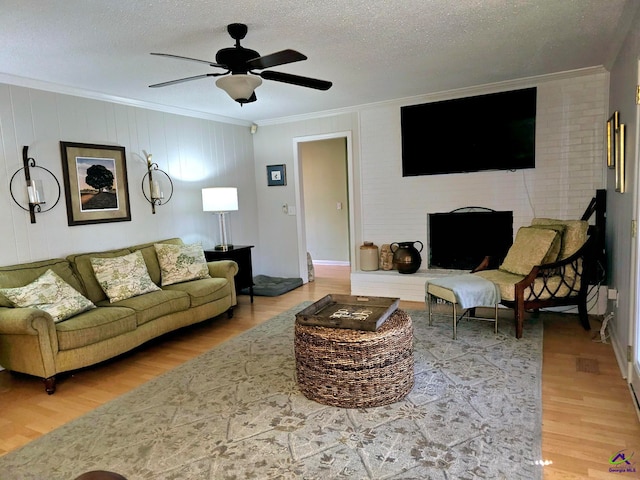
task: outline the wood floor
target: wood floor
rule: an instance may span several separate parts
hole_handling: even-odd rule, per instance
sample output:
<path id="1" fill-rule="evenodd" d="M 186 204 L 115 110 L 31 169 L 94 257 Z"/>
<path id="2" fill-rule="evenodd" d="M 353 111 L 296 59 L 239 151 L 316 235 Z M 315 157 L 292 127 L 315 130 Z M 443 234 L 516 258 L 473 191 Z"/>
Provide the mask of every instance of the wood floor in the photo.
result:
<path id="1" fill-rule="evenodd" d="M 582 331 L 576 316 L 543 313 L 544 322 L 543 395 L 543 455 L 545 479 L 607 479 L 640 478 L 640 426 L 626 382 L 621 378 L 611 345 L 592 342 L 593 333 Z M 223 316 L 165 336 L 119 358 L 63 377 L 59 380 L 57 392 L 53 396 L 46 395 L 41 380 L 30 377 L 0 372 L 0 455 L 9 452 L 190 359 L 226 340 L 305 300 L 316 300 L 329 293 L 350 293 L 349 268 L 341 267 L 316 266 L 316 280 L 280 297 L 259 297 L 251 304 L 248 296 L 240 296 L 233 320 Z M 627 450 L 627 456 L 635 451 L 636 473 L 610 473 L 609 458 L 620 450 Z M 401 302 L 401 308 L 422 310 L 425 304 L 414 302 Z M 510 312 L 501 312 L 501 323 L 506 323 Z M 600 325 L 592 321 L 594 330 Z"/>

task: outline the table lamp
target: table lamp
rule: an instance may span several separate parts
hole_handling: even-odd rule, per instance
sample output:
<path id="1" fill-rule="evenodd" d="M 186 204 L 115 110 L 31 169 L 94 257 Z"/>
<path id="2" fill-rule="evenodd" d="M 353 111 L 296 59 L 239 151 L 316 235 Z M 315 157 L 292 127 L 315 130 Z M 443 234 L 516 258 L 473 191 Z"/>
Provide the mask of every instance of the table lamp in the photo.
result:
<path id="1" fill-rule="evenodd" d="M 202 189 L 202 195 L 203 211 L 213 212 L 218 214 L 218 218 L 220 234 L 220 240 L 219 244 L 215 246 L 215 250 L 224 251 L 230 250 L 234 246 L 230 243 L 229 234 L 230 231 L 229 224 L 228 212 L 238 210 L 238 205 L 237 188 L 233 187 L 214 187 L 212 188 L 206 188 Z"/>

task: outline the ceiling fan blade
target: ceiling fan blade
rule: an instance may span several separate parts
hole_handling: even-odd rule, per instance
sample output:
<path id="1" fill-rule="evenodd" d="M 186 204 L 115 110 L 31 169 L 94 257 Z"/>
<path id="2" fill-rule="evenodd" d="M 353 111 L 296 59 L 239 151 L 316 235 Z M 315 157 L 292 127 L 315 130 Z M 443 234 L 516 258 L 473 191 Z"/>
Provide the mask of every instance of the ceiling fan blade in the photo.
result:
<path id="1" fill-rule="evenodd" d="M 226 66 L 210 61 L 198 59 L 187 57 L 177 55 L 162 53 L 151 53 L 151 55 L 161 56 L 178 59 L 183 60 L 191 61 L 208 64 L 209 65 L 215 67 L 226 68 Z"/>
<path id="2" fill-rule="evenodd" d="M 315 89 L 322 90 L 327 90 L 332 87 L 332 82 L 285 73 L 272 71 L 266 71 L 259 74 L 263 79 L 272 80 Z"/>
<path id="3" fill-rule="evenodd" d="M 185 82 L 194 80 L 207 77 L 212 77 L 224 75 L 227 73 L 209 73 L 207 74 L 203 74 L 184 78 L 165 82 L 149 85 L 150 88 L 154 88 L 167 86 Z"/>
<path id="4" fill-rule="evenodd" d="M 246 61 L 249 69 L 262 69 L 285 64 L 306 60 L 306 56 L 294 50 L 288 49 L 277 52 Z"/>

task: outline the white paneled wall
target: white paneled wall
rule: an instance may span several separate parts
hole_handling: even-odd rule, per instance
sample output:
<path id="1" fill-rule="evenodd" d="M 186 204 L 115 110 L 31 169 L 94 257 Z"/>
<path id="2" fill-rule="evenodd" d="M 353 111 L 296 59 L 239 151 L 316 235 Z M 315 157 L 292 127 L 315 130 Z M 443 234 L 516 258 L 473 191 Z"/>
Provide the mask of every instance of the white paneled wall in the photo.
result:
<path id="1" fill-rule="evenodd" d="M 70 253 L 102 250 L 178 236 L 189 242 L 200 241 L 206 247 L 212 246 L 217 226 L 216 219 L 209 213 L 202 212 L 200 188 L 211 186 L 237 186 L 239 193 L 239 211 L 231 214 L 232 235 L 236 243 L 253 243 L 258 236 L 255 180 L 252 137 L 247 126 L 228 124 L 155 111 L 108 102 L 0 84 L 0 266 L 66 255 Z M 29 145 L 29 153 L 38 164 L 52 171 L 63 185 L 59 141 L 125 146 L 132 221 L 68 227 L 64 193 L 58 205 L 51 211 L 37 215 L 37 224 L 30 224 L 28 213 L 22 210 L 12 201 L 8 190 L 9 180 L 15 171 L 22 167 L 22 145 Z M 155 216 L 141 192 L 141 180 L 147 169 L 143 151 L 153 154 L 153 160 L 172 177 L 175 191 L 170 202 L 157 208 Z"/>

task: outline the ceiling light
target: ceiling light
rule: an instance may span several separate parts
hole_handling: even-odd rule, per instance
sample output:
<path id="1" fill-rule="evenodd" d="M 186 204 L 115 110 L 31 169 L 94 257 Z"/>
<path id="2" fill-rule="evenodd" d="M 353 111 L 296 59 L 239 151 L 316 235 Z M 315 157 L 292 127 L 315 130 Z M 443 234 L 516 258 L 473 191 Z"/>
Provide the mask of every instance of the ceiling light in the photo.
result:
<path id="1" fill-rule="evenodd" d="M 242 103 L 246 103 L 251 97 L 257 87 L 261 85 L 262 80 L 259 76 L 244 74 L 232 74 L 232 75 L 221 77 L 216 81 L 216 85 L 223 90 L 233 99 Z"/>

